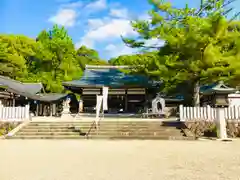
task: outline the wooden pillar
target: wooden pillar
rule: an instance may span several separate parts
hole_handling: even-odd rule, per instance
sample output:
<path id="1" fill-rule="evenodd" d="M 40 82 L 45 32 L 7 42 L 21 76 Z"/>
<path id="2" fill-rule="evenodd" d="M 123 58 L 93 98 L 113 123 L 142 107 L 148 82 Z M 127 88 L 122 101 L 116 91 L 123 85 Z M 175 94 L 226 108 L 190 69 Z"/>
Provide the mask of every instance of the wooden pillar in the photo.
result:
<path id="1" fill-rule="evenodd" d="M 43 105 L 40 101 L 39 108 L 39 112 L 40 110 L 39 115 L 42 116 L 43 114 Z"/>
<path id="2" fill-rule="evenodd" d="M 12 106 L 15 107 L 15 97 L 13 97 L 13 99 Z"/>
<path id="3" fill-rule="evenodd" d="M 52 112 L 53 116 L 56 116 L 56 103 L 52 104 Z"/>
<path id="4" fill-rule="evenodd" d="M 144 112 L 148 112 L 148 110 L 149 106 L 148 108 L 149 100 L 148 89 L 145 88 L 145 99 L 144 108 Z"/>
<path id="5" fill-rule="evenodd" d="M 52 118 L 53 112 L 53 104 L 51 103 L 49 103 L 50 118 L 51 116 Z"/>
<path id="6" fill-rule="evenodd" d="M 126 88 L 125 91 L 125 110 L 123 111 L 128 112 L 128 93 L 127 95 L 128 90 Z"/>
<path id="7" fill-rule="evenodd" d="M 43 116 L 46 116 L 46 108 L 47 110 L 46 105 L 44 102 L 43 107 Z"/>
<path id="8" fill-rule="evenodd" d="M 36 116 L 39 116 L 39 104 L 38 103 L 40 102 L 36 101 L 37 105 L 36 103 Z"/>
<path id="9" fill-rule="evenodd" d="M 84 107 L 83 102 L 83 100 L 80 100 L 79 103 L 79 111 L 78 112 L 82 113 L 83 111 L 83 105 Z"/>
<path id="10" fill-rule="evenodd" d="M 14 107 L 15 107 L 15 94 L 11 93 L 12 99 L 11 106 Z"/>

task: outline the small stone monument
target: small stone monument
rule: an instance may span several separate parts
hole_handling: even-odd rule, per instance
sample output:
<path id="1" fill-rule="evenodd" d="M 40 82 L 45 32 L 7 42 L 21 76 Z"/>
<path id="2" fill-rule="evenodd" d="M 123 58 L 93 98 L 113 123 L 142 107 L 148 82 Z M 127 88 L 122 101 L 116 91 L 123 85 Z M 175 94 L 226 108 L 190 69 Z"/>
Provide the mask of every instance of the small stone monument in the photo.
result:
<path id="1" fill-rule="evenodd" d="M 71 98 L 67 98 L 66 101 L 63 101 L 63 110 L 61 118 L 67 120 L 67 118 L 71 118 L 70 111 L 70 105 L 69 104 L 71 100 L 69 99 Z"/>
<path id="2" fill-rule="evenodd" d="M 155 99 L 153 99 L 152 104 L 152 112 L 155 114 L 163 114 L 164 112 L 165 104 L 165 100 L 163 98 L 162 99 L 160 95 L 157 95 Z M 160 102 L 161 107 L 159 109 L 158 105 Z"/>

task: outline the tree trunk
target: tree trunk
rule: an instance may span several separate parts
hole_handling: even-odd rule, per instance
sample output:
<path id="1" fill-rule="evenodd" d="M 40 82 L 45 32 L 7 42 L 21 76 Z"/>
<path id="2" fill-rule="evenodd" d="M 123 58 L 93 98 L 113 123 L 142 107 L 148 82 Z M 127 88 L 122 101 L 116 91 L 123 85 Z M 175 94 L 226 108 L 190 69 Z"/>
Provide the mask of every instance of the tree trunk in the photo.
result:
<path id="1" fill-rule="evenodd" d="M 200 86 L 199 81 L 196 81 L 194 85 L 193 98 L 193 105 L 196 106 L 200 106 Z"/>

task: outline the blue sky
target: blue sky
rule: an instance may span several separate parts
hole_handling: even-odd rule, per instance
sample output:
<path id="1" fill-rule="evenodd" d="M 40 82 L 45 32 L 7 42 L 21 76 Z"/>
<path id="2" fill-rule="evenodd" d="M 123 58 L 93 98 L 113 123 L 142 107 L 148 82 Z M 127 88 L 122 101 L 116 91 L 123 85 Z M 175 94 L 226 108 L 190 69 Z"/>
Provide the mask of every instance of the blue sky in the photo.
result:
<path id="1" fill-rule="evenodd" d="M 147 1 L 148 0 L 34 0 L 0 0 L 0 33 L 5 33 L 22 34 L 34 38 L 38 35 L 41 30 L 51 28 L 54 23 L 65 26 L 77 47 L 84 45 L 97 50 L 102 58 L 106 59 L 123 54 L 129 54 L 135 52 L 130 48 L 126 47 L 121 40 L 120 35 L 129 36 L 133 36 L 137 34 L 132 29 L 129 23 L 130 20 L 136 18 L 144 19 L 148 18 L 147 13 L 151 8 Z M 187 3 L 191 6 L 195 6 L 200 0 L 171 0 L 174 6 L 178 7 L 183 6 Z M 240 7 L 240 0 L 235 3 L 235 8 Z"/>

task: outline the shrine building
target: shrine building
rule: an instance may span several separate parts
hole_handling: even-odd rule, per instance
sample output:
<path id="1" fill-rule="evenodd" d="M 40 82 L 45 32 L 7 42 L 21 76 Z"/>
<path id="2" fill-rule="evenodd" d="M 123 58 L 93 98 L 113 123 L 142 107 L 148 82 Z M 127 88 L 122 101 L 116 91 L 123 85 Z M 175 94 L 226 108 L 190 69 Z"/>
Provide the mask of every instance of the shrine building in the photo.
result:
<path id="1" fill-rule="evenodd" d="M 119 69 L 128 69 L 131 67 L 125 66 L 98 66 L 86 65 L 84 73 L 81 79 L 68 82 L 62 82 L 63 86 L 74 93 L 80 94 L 81 98 L 83 102 L 83 112 L 94 112 L 96 104 L 96 96 L 102 94 L 102 87 L 109 87 L 108 96 L 108 112 L 113 113 L 123 112 L 126 113 L 134 112 L 134 113 L 143 111 L 144 107 L 148 104 L 148 100 L 152 99 L 155 95 L 157 91 L 158 87 L 160 83 L 151 81 L 145 76 L 125 73 Z"/>

